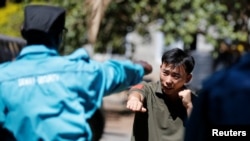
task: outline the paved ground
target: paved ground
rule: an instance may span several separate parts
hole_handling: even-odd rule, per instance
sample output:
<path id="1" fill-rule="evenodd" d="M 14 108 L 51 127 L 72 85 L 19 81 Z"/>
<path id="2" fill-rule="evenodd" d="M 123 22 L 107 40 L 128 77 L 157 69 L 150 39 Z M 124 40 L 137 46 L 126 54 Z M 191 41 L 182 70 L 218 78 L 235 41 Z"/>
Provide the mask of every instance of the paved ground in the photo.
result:
<path id="1" fill-rule="evenodd" d="M 121 94 L 112 95 L 104 98 L 104 102 L 103 104 L 106 121 L 104 132 L 102 139 L 99 141 L 129 141 L 131 136 L 133 120 L 134 114 L 126 109 L 126 93 L 119 93 Z"/>
<path id="2" fill-rule="evenodd" d="M 106 113 L 106 124 L 104 133 L 102 139 L 99 141 L 129 141 L 130 139 L 132 128 L 133 119 L 134 115 L 130 113 L 131 114 L 127 113 L 120 114 L 116 113 Z"/>

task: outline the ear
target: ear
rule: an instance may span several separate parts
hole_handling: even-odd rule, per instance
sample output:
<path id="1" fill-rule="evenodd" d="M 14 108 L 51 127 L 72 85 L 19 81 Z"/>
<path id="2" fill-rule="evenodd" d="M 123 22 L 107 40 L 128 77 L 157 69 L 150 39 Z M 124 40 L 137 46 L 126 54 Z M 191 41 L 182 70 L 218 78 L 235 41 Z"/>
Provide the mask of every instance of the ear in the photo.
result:
<path id="1" fill-rule="evenodd" d="M 190 81 L 192 78 L 192 74 L 188 74 L 186 79 L 186 83 L 190 82 Z"/>
<path id="2" fill-rule="evenodd" d="M 26 38 L 25 35 L 26 37 L 25 33 L 23 25 L 22 25 L 20 29 L 22 37 L 25 38 Z"/>

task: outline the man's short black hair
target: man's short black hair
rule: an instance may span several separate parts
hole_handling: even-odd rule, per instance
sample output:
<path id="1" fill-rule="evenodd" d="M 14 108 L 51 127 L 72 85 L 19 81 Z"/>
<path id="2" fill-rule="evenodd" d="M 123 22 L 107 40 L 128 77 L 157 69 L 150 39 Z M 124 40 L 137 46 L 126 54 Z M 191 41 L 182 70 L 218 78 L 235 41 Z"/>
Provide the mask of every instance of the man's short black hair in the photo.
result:
<path id="1" fill-rule="evenodd" d="M 162 63 L 173 64 L 175 66 L 179 66 L 183 65 L 185 70 L 187 74 L 189 74 L 193 71 L 195 63 L 195 61 L 193 57 L 183 50 L 179 48 L 172 48 L 174 49 L 167 50 L 162 56 Z"/>

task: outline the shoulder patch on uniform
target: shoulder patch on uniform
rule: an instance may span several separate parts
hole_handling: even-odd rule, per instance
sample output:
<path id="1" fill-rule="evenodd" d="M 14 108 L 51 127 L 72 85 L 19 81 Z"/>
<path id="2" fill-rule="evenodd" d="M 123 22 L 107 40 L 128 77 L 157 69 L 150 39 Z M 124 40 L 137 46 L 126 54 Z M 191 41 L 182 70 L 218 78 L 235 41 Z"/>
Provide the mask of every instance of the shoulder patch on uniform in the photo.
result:
<path id="1" fill-rule="evenodd" d="M 132 86 L 132 89 L 142 89 L 144 87 L 143 84 L 139 84 Z"/>

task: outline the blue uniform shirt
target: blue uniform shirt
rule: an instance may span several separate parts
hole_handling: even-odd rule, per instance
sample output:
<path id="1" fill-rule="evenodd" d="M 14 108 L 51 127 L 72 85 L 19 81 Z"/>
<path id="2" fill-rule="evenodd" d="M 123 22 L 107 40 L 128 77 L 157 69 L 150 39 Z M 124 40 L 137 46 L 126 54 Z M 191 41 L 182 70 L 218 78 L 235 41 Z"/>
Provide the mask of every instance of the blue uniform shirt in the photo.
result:
<path id="1" fill-rule="evenodd" d="M 19 141 L 35 141 L 41 139 L 46 141 L 61 140 L 59 141 L 67 140 L 80 141 L 91 140 L 92 134 L 89 126 L 86 120 L 92 116 L 96 109 L 100 107 L 103 96 L 122 90 L 141 81 L 144 75 L 144 71 L 141 65 L 134 64 L 130 61 L 119 61 L 111 60 L 103 62 L 98 62 L 90 59 L 86 51 L 82 48 L 77 50 L 69 56 L 59 56 L 57 52 L 42 45 L 35 45 L 25 47 L 15 61 L 6 63 L 0 65 L 0 125 L 12 132 Z"/>

